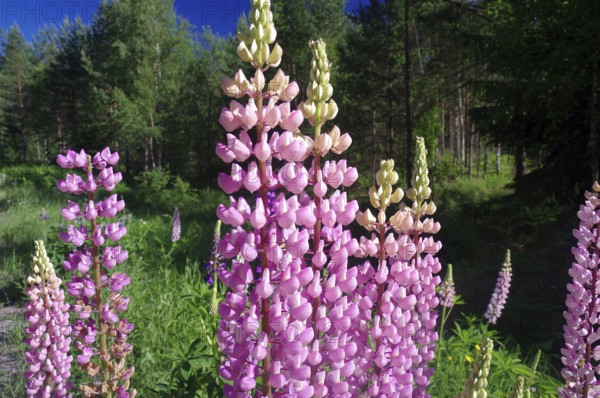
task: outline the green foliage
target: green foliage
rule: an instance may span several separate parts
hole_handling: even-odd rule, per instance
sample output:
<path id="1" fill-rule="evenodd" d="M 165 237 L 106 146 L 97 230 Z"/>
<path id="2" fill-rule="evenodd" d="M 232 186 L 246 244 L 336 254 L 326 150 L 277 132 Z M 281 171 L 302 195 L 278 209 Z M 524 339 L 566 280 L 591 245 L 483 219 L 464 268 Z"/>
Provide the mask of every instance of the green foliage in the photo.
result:
<path id="1" fill-rule="evenodd" d="M 29 114 L 26 109 L 30 81 L 33 64 L 33 50 L 30 44 L 26 43 L 25 39 L 18 25 L 14 24 L 10 29 L 1 44 L 0 57 L 0 87 L 2 87 L 2 95 L 0 101 L 0 160 L 28 160 L 29 138 L 27 126 Z"/>
<path id="2" fill-rule="evenodd" d="M 48 194 L 51 185 L 56 183 L 51 181 L 55 172 L 49 166 L 35 166 L 15 165 L 0 167 L 0 234 L 0 300 L 12 301 L 22 297 L 25 280 L 30 264 L 34 241 L 39 239 L 46 240 L 50 235 L 56 222 L 60 222 L 60 200 L 57 194 Z M 48 220 L 41 217 L 43 210 L 48 216 Z"/>
<path id="3" fill-rule="evenodd" d="M 192 208 L 198 206 L 200 201 L 195 190 L 191 188 L 190 184 L 184 181 L 178 176 L 173 176 L 167 171 L 158 169 L 141 173 L 135 177 L 136 189 L 130 193 L 131 201 L 139 208 L 152 213 L 161 212 L 171 212 L 175 206 L 182 208 Z"/>
<path id="4" fill-rule="evenodd" d="M 436 350 L 437 364 L 435 375 L 429 391 L 432 397 L 448 398 L 457 396 L 462 390 L 471 370 L 472 365 L 480 348 L 479 344 L 486 338 L 494 339 L 494 349 L 487 388 L 490 398 L 505 398 L 511 390 L 518 376 L 523 376 L 532 388 L 532 397 L 555 397 L 557 389 L 560 384 L 551 370 L 547 359 L 543 358 L 537 365 L 537 370 L 532 369 L 535 357 L 531 356 L 528 360 L 522 360 L 523 356 L 519 348 L 504 344 L 497 331 L 489 329 L 486 324 L 473 317 L 466 317 L 463 321 L 455 323 L 454 328 L 449 336 L 439 340 Z"/>

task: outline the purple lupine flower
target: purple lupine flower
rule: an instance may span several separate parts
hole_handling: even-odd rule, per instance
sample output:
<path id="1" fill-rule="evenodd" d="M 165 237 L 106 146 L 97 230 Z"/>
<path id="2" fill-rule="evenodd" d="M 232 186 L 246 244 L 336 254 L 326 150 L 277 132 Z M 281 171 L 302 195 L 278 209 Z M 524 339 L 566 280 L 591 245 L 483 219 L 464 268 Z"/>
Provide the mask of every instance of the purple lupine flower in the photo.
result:
<path id="1" fill-rule="evenodd" d="M 64 301 L 65 295 L 61 287 L 62 281 L 56 276 L 54 268 L 47 256 L 43 241 L 35 241 L 36 250 L 33 260 L 33 274 L 26 279 L 29 286 L 25 290 L 29 300 L 25 305 L 25 315 L 29 325 L 25 330 L 27 336 L 25 342 L 30 348 L 26 351 L 25 356 L 29 367 L 25 374 L 28 397 L 72 397 L 69 391 L 72 384 L 69 380 L 71 363 L 73 358 L 69 355 L 71 328 L 69 324 L 69 304 Z"/>
<path id="2" fill-rule="evenodd" d="M 597 344 L 600 333 L 597 320 L 600 312 L 598 285 L 600 277 L 599 271 L 600 255 L 600 185 L 596 181 L 593 186 L 593 191 L 585 194 L 586 200 L 577 213 L 580 223 L 578 229 L 573 230 L 573 234 L 578 240 L 578 244 L 571 249 L 575 259 L 569 271 L 573 281 L 567 285 L 568 292 L 566 302 L 567 310 L 563 313 L 566 323 L 564 327 L 565 348 L 561 349 L 563 368 L 561 373 L 565 381 L 565 386 L 558 390 L 560 398 L 594 397 L 600 396 L 600 384 L 597 376 L 600 372 L 600 350 Z"/>
<path id="3" fill-rule="evenodd" d="M 38 217 L 39 220 L 47 221 L 49 218 L 45 209 L 46 208 L 42 208 L 39 216 Z"/>
<path id="4" fill-rule="evenodd" d="M 329 152 L 340 153 L 347 149 L 351 140 L 336 127 L 321 133 L 324 123 L 336 116 L 337 106 L 331 98 L 330 67 L 322 40 L 310 43 L 313 54 L 313 79 L 305 102 L 294 111 L 290 103 L 300 90 L 280 69 L 267 85 L 263 71 L 279 64 L 282 49 L 276 45 L 270 50 L 275 34 L 269 2 L 254 2 L 250 16 L 253 29 L 269 32 L 259 38 L 264 54 L 254 50 L 255 44 L 241 42 L 237 53 L 255 68 L 254 76 L 249 82 L 240 70 L 233 78 L 224 78 L 222 86 L 227 95 L 237 98 L 248 97 L 246 105 L 234 100 L 221 113 L 220 122 L 226 132 L 226 142 L 217 144 L 216 153 L 225 163 L 231 163 L 231 173 L 220 173 L 218 184 L 230 196 L 229 203 L 217 206 L 217 217 L 231 228 L 219 242 L 219 251 L 227 265 L 218 269 L 219 280 L 228 288 L 224 301 L 219 304 L 220 326 L 217 336 L 224 358 L 218 372 L 227 382 L 224 392 L 226 397 L 273 396 L 325 397 L 334 395 L 346 397 L 357 396 L 368 375 L 358 369 L 359 305 L 351 298 L 357 283 L 358 270 L 348 266 L 348 259 L 358 248 L 358 243 L 345 228 L 354 218 L 359 205 L 337 189 L 351 186 L 358 177 L 356 169 L 347 165 L 346 161 L 324 162 L 323 157 Z M 298 129 L 305 118 L 315 127 L 313 136 L 306 136 Z M 257 196 L 235 195 L 242 188 Z"/>
<path id="5" fill-rule="evenodd" d="M 452 264 L 448 264 L 448 268 L 447 273 L 445 279 L 441 282 L 440 287 L 439 293 L 441 301 L 440 304 L 446 308 L 450 308 L 454 305 L 455 289 L 455 285 L 453 279 L 452 268 Z"/>
<path id="6" fill-rule="evenodd" d="M 219 245 L 221 237 L 220 235 L 221 225 L 221 221 L 217 220 L 214 231 L 208 259 L 205 264 L 206 276 L 205 274 L 204 279 L 211 286 L 214 282 L 214 275 L 225 265 L 219 251 Z"/>
<path id="7" fill-rule="evenodd" d="M 502 268 L 498 276 L 496 283 L 495 288 L 484 316 L 491 324 L 495 324 L 500 317 L 507 300 L 511 283 L 512 276 L 511 259 L 510 250 L 507 250 Z"/>
<path id="8" fill-rule="evenodd" d="M 178 206 L 175 206 L 173 216 L 172 227 L 171 240 L 173 243 L 178 241 L 181 237 L 181 224 L 180 213 L 177 207 Z"/>
<path id="9" fill-rule="evenodd" d="M 68 206 L 61 210 L 62 218 L 69 222 L 66 231 L 60 232 L 60 239 L 80 247 L 69 254 L 63 265 L 66 270 L 74 273 L 67 285 L 69 294 L 76 300 L 72 308 L 79 318 L 73 326 L 74 347 L 78 351 L 77 358 L 78 366 L 92 377 L 92 382 L 78 386 L 84 397 L 89 397 L 112 393 L 121 398 L 134 398 L 137 390 L 127 391 L 135 367 L 126 365 L 124 359 L 132 350 L 132 345 L 126 342 L 134 326 L 125 319 L 120 320 L 119 315 L 127 310 L 130 299 L 122 295 L 122 291 L 131 281 L 124 273 L 107 273 L 128 258 L 128 253 L 119 246 L 111 246 L 110 242 L 117 242 L 128 232 L 123 222 L 108 221 L 124 210 L 125 203 L 114 195 L 100 201 L 95 201 L 95 193 L 101 187 L 110 192 L 122 180 L 122 174 L 112 169 L 119 157 L 117 153 L 111 153 L 107 147 L 92 158 L 82 150 L 78 153 L 69 150 L 66 155 L 58 155 L 57 162 L 61 167 L 73 169 L 81 168 L 85 173 L 85 179 L 70 173 L 65 180 L 59 180 L 57 184 L 60 191 L 86 195 L 84 204 L 68 200 Z M 94 177 L 93 168 L 101 171 Z"/>

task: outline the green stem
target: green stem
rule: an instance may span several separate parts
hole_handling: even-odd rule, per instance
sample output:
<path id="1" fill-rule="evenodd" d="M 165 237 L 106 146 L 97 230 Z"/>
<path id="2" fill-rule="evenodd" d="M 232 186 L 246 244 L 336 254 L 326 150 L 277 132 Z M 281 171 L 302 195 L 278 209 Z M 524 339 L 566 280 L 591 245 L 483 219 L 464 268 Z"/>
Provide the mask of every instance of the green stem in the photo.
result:
<path id="1" fill-rule="evenodd" d="M 379 265 L 378 270 L 382 267 L 385 260 L 385 224 L 379 224 L 379 242 L 380 246 L 379 261 Z M 376 315 L 379 315 L 380 323 L 380 329 L 383 323 L 381 306 L 382 308 L 382 298 L 386 288 L 386 282 L 378 285 L 378 295 L 377 300 Z M 381 344 L 383 337 L 383 335 L 376 339 L 375 355 L 377 353 Z M 377 365 L 375 371 L 377 376 L 379 377 L 381 370 Z M 385 212 L 385 208 L 381 211 Z"/>
<path id="2" fill-rule="evenodd" d="M 100 338 L 100 350 L 101 372 L 103 385 L 105 384 L 109 386 L 110 377 L 109 362 L 107 346 L 107 329 L 102 317 L 103 299 L 103 295 L 101 283 L 101 273 L 99 255 L 99 247 L 92 243 L 92 255 L 93 263 L 94 279 L 96 294 L 95 294 L 97 313 L 97 322 Z M 95 219 L 91 219 L 91 236 L 95 236 L 95 233 L 98 227 Z M 105 398 L 112 398 L 112 392 L 108 391 L 102 395 Z M 88 199 L 93 201 L 93 193 L 89 192 L 88 195 Z"/>
<path id="3" fill-rule="evenodd" d="M 270 305 L 270 299 L 261 299 L 261 325 L 262 331 L 269 337 L 269 343 L 267 347 L 267 353 L 261 364 L 262 372 L 262 395 L 266 398 L 272 398 L 272 393 L 270 379 L 271 348 Z M 267 176 L 264 162 L 258 159 L 258 164 L 260 180 L 259 194 L 263 203 L 265 216 L 269 214 L 267 206 Z M 267 256 L 268 246 L 268 228 L 265 224 L 260 230 L 261 241 L 260 250 L 261 267 L 263 271 L 269 268 Z M 256 102 L 259 120 L 256 127 L 257 135 L 257 142 L 261 140 L 261 136 L 264 125 L 262 118 L 263 100 L 263 96 L 256 96 Z"/>
<path id="4" fill-rule="evenodd" d="M 322 221 L 320 216 L 321 204 L 321 199 L 314 194 L 314 200 L 317 218 L 313 232 L 313 256 L 315 255 L 318 249 L 321 238 L 321 225 Z M 313 341 L 309 345 L 310 348 L 315 340 L 320 338 L 320 334 L 316 327 L 317 323 L 317 310 L 321 303 L 320 301 L 320 297 L 315 297 L 312 301 L 313 312 L 312 313 L 312 325 L 314 333 Z M 313 179 L 317 184 L 318 171 L 320 168 L 320 154 L 315 147 L 313 170 Z M 316 380 L 316 374 L 318 370 L 318 365 L 311 365 L 311 384 L 315 386 Z M 315 134 L 314 132 L 315 141 L 321 133 L 321 124 L 317 124 L 315 127 Z M 321 273 L 319 269 L 312 265 L 314 274 Z M 317 104 L 317 112 L 320 108 L 320 104 Z"/>

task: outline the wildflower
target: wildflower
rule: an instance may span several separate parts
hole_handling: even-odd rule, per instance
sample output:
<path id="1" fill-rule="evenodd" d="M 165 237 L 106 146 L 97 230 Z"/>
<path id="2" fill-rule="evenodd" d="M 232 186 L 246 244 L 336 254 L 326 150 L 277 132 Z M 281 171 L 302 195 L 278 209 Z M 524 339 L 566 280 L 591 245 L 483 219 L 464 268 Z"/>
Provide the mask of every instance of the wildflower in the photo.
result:
<path id="1" fill-rule="evenodd" d="M 525 385 L 523 376 L 518 376 L 515 385 L 514 385 L 510 395 L 509 398 L 524 398 L 525 394 L 524 385 Z"/>
<path id="2" fill-rule="evenodd" d="M 121 398 L 135 398 L 136 390 L 128 391 L 130 378 L 134 371 L 134 366 L 126 366 L 125 358 L 132 350 L 132 345 L 126 342 L 134 326 L 124 318 L 119 320 L 119 314 L 126 311 L 130 298 L 122 296 L 122 291 L 131 281 L 124 273 L 107 273 L 128 258 L 128 253 L 119 246 L 109 246 L 108 242 L 117 242 L 128 232 L 122 221 L 108 222 L 124 209 L 125 203 L 114 194 L 102 201 L 94 201 L 96 191 L 101 187 L 108 191 L 112 191 L 122 178 L 121 173 L 114 171 L 113 167 L 119 159 L 119 155 L 106 148 L 91 158 L 82 149 L 79 153 L 69 150 L 66 155 L 59 155 L 56 162 L 63 168 L 75 169 L 80 168 L 86 172 L 85 179 L 70 173 L 65 180 L 59 180 L 57 185 L 60 191 L 86 195 L 84 204 L 72 201 L 60 212 L 68 223 L 66 231 L 60 232 L 60 239 L 79 247 L 69 255 L 63 265 L 67 271 L 77 272 L 67 284 L 69 293 L 75 300 L 72 310 L 80 317 L 73 325 L 74 345 L 78 352 L 77 359 L 78 366 L 92 377 L 92 382 L 78 386 L 85 398 L 113 392 Z M 98 176 L 94 177 L 93 168 L 99 170 Z"/>
<path id="3" fill-rule="evenodd" d="M 38 217 L 39 220 L 43 220 L 45 221 L 49 219 L 49 218 L 45 209 L 46 208 L 42 208 L 39 216 Z"/>
<path id="4" fill-rule="evenodd" d="M 220 268 L 224 266 L 223 259 L 219 252 L 220 233 L 221 225 L 221 221 L 217 219 L 214 232 L 209 254 L 208 259 L 205 265 L 206 277 L 205 275 L 204 280 L 211 286 L 214 282 L 214 275 Z"/>
<path id="5" fill-rule="evenodd" d="M 232 78 L 223 78 L 222 87 L 227 95 L 236 99 L 221 111 L 219 122 L 225 130 L 226 142 L 217 144 L 216 153 L 223 162 L 231 163 L 230 172 L 219 174 L 218 185 L 230 196 L 228 204 L 220 204 L 216 212 L 219 219 L 231 228 L 218 242 L 219 257 L 213 255 L 206 265 L 209 279 L 214 271 L 229 290 L 217 309 L 221 319 L 217 338 L 224 357 L 218 373 L 228 382 L 224 391 L 226 396 L 278 396 L 282 394 L 323 397 L 329 394 L 356 396 L 367 377 L 354 375 L 358 360 L 355 340 L 358 329 L 358 305 L 350 298 L 357 284 L 358 271 L 348 268 L 348 259 L 358 249 L 358 243 L 344 227 L 352 221 L 358 208 L 357 201 L 348 201 L 346 194 L 337 190 L 341 185 L 350 186 L 358 177 L 356 170 L 344 161 L 321 163 L 322 158 L 329 150 L 339 154 L 350 146 L 351 139 L 337 129 L 321 133 L 322 125 L 336 115 L 337 107 L 331 99 L 332 90 L 328 80 L 330 68 L 323 41 L 311 44 L 315 69 L 311 74 L 310 93 L 306 109 L 292 109 L 290 102 L 298 93 L 298 86 L 279 70 L 267 85 L 264 72 L 280 63 L 282 50 L 274 44 L 275 30 L 268 1 L 252 0 L 249 31 L 238 34 L 241 42 L 237 49 L 241 59 L 253 65 L 256 73 L 248 80 L 241 71 Z M 315 128 L 312 136 L 303 134 L 300 127 L 306 117 Z M 246 190 L 255 195 L 235 196 L 239 190 Z M 246 104 L 239 103 L 243 97 L 249 98 Z M 308 170 L 304 164 L 312 156 Z"/>
<path id="6" fill-rule="evenodd" d="M 447 308 L 454 306 L 455 287 L 453 279 L 452 270 L 452 264 L 448 264 L 448 268 L 447 272 L 446 277 L 442 283 L 441 282 L 439 294 L 441 299 L 441 305 Z"/>
<path id="7" fill-rule="evenodd" d="M 365 325 L 372 324 L 371 329 L 363 328 L 365 334 L 359 338 L 361 356 L 374 358 L 373 365 L 368 361 L 362 362 L 362 371 L 367 372 L 373 367 L 373 373 L 368 380 L 368 393 L 372 396 L 390 395 L 390 385 L 403 396 L 422 396 L 434 371 L 427 364 L 433 359 L 434 347 L 437 337 L 435 330 L 437 314 L 434 310 L 439 301 L 434 292 L 441 279 L 436 275 L 441 267 L 438 259 L 434 256 L 442 246 L 427 234 L 435 234 L 441 227 L 430 218 L 421 220 L 422 215 L 431 215 L 435 210 L 434 202 L 424 203 L 428 196 L 427 167 L 425 162 L 414 168 L 419 175 L 413 178 L 414 185 L 408 192 L 420 192 L 411 195 L 413 206 L 400 205 L 400 210 L 388 220 L 386 211 L 391 205 L 400 203 L 404 195 L 402 189 L 393 187 L 400 178 L 394 170 L 394 160 L 381 161 L 375 180 L 377 184 L 368 191 L 372 206 L 379 211 L 374 215 L 368 209 L 356 215 L 358 223 L 373 233 L 370 239 L 363 238 L 355 255 L 362 257 L 376 257 L 376 271 L 369 261 L 364 263 L 361 278 L 366 281 L 359 289 L 355 299 L 360 301 L 362 309 L 360 319 Z M 417 140 L 417 159 L 424 159 L 425 148 L 421 138 Z M 412 333 L 398 333 L 408 325 Z M 396 317 L 398 313 L 404 314 L 401 318 Z M 399 362 L 408 366 L 398 366 Z M 370 338 L 375 344 L 369 343 Z"/>
<path id="8" fill-rule="evenodd" d="M 69 390 L 72 384 L 69 380 L 71 363 L 73 358 L 69 354 L 71 328 L 69 324 L 69 304 L 64 301 L 64 292 L 61 287 L 62 281 L 56 276 L 54 268 L 47 255 L 43 241 L 35 241 L 36 250 L 33 259 L 33 272 L 27 279 L 28 286 L 25 291 L 30 300 L 25 304 L 26 316 L 29 325 L 25 330 L 26 336 L 25 343 L 30 347 L 25 354 L 29 366 L 25 374 L 27 389 L 27 397 L 71 397 Z"/>
<path id="9" fill-rule="evenodd" d="M 483 398 L 487 397 L 487 393 L 486 389 L 488 382 L 487 378 L 489 374 L 491 363 L 493 348 L 493 341 L 487 337 L 481 344 L 482 348 L 478 353 L 477 357 L 474 363 L 470 374 L 461 393 L 460 398 Z"/>
<path id="10" fill-rule="evenodd" d="M 577 213 L 580 223 L 578 229 L 573 230 L 573 234 L 578 240 L 577 245 L 571 249 L 575 259 L 568 273 L 574 280 L 566 286 L 568 291 L 566 302 L 567 310 L 563 313 L 566 323 L 564 329 L 565 347 L 561 349 L 563 368 L 561 373 L 565 381 L 565 386 L 558 390 L 561 398 L 600 396 L 600 388 L 597 377 L 600 370 L 598 363 L 600 356 L 597 345 L 599 333 L 597 321 L 599 311 L 597 286 L 599 278 L 598 268 L 599 264 L 600 204 L 600 185 L 595 181 L 592 192 L 585 193 L 586 200 Z"/>
<path id="11" fill-rule="evenodd" d="M 181 223 L 180 214 L 178 209 L 176 205 L 173 215 L 172 227 L 171 240 L 173 243 L 178 241 L 180 239 L 181 235 Z"/>
<path id="12" fill-rule="evenodd" d="M 506 251 L 505 259 L 498 277 L 495 288 L 484 316 L 491 324 L 495 324 L 500 317 L 508 297 L 512 276 L 511 259 L 510 250 Z"/>

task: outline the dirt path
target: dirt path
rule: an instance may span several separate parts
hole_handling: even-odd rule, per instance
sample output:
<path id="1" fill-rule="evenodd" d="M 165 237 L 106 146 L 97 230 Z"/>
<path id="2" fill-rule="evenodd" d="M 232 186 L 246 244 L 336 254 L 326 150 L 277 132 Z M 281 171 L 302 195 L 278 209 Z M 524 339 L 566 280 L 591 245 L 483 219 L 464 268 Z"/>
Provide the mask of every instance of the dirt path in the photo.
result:
<path id="1" fill-rule="evenodd" d="M 18 327 L 23 327 L 24 320 L 22 318 L 24 310 L 13 305 L 3 306 L 0 305 L 0 397 L 9 397 L 8 392 L 4 391 L 7 385 L 14 385 L 17 378 L 21 377 L 22 367 L 19 350 L 19 348 L 11 344 L 9 336 L 12 330 Z"/>

